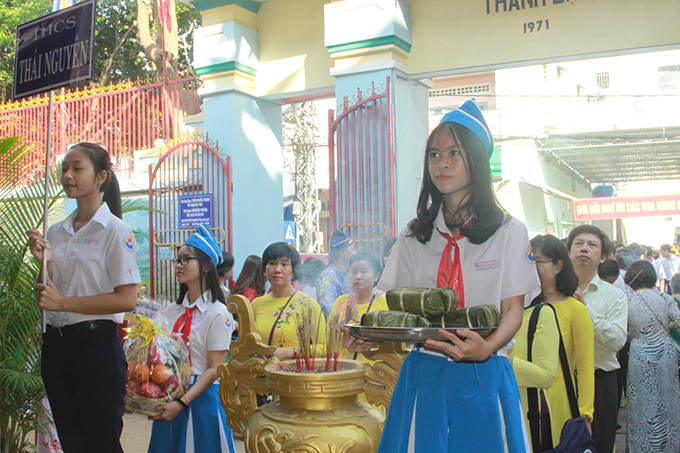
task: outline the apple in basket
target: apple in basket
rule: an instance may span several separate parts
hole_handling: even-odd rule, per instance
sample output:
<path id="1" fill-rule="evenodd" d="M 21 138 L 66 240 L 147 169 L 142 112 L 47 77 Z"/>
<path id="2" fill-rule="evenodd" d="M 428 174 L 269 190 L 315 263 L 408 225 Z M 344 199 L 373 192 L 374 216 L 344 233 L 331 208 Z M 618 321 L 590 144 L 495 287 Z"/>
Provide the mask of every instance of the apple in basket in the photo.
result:
<path id="1" fill-rule="evenodd" d="M 163 392 L 158 385 L 152 382 L 148 382 L 141 384 L 140 389 L 138 393 L 140 396 L 157 399 L 161 397 Z"/>
<path id="2" fill-rule="evenodd" d="M 166 391 L 168 395 L 172 395 L 180 386 L 180 381 L 178 376 L 174 375 L 172 375 L 167 381 L 164 385 Z"/>
<path id="3" fill-rule="evenodd" d="M 126 388 L 136 394 L 139 394 L 142 384 L 133 379 L 129 379 L 126 384 Z"/>
<path id="4" fill-rule="evenodd" d="M 147 355 L 147 360 L 146 362 L 148 366 L 152 367 L 163 363 L 161 353 L 158 347 L 153 343 L 149 347 Z"/>

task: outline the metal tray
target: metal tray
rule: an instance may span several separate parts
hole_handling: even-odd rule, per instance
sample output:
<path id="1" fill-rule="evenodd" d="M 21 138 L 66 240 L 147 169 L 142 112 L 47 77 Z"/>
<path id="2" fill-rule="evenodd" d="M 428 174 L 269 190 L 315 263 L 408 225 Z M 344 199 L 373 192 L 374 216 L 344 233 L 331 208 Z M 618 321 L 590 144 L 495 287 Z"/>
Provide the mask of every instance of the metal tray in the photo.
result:
<path id="1" fill-rule="evenodd" d="M 349 325 L 349 330 L 351 335 L 357 338 L 369 341 L 388 342 L 386 341 L 405 342 L 423 342 L 429 339 L 448 341 L 439 331 L 444 330 L 455 334 L 457 330 L 471 330 L 475 331 L 483 337 L 486 337 L 492 333 L 495 327 L 491 328 L 421 328 L 395 327 L 375 327 L 355 325 Z"/>

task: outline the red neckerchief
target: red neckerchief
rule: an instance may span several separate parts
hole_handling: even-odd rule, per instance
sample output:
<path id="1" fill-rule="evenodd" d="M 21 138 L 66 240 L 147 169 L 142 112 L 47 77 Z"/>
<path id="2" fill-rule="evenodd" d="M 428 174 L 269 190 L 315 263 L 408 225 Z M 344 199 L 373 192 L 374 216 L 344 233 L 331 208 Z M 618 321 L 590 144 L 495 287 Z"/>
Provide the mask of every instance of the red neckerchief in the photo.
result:
<path id="1" fill-rule="evenodd" d="M 465 308 L 465 303 L 464 286 L 460 256 L 460 250 L 457 242 L 464 237 L 460 232 L 454 237 L 447 233 L 442 231 L 437 228 L 438 233 L 447 240 L 447 244 L 442 253 L 438 270 L 437 283 L 437 288 L 448 288 L 452 289 L 456 292 L 458 304 L 458 309 Z M 465 224 L 465 226 L 474 224 L 474 217 Z M 455 250 L 453 261 L 451 257 L 452 250 Z"/>
<path id="2" fill-rule="evenodd" d="M 173 327 L 172 334 L 175 339 L 181 333 L 183 340 L 186 346 L 189 351 L 189 359 L 191 365 L 191 352 L 189 342 L 190 344 L 190 335 L 193 318 L 193 313 L 198 307 L 197 303 L 191 308 L 185 307 L 185 312 L 179 318 L 176 322 Z"/>

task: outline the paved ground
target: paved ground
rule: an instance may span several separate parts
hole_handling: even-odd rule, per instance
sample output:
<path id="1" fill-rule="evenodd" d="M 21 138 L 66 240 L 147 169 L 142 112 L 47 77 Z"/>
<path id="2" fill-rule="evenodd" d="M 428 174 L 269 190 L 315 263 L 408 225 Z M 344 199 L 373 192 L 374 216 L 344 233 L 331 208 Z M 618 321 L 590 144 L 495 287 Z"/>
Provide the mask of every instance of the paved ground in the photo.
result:
<path id="1" fill-rule="evenodd" d="M 146 416 L 138 414 L 126 414 L 124 418 L 124 428 L 121 440 L 123 448 L 126 453 L 144 453 L 147 451 L 151 428 L 151 423 Z M 626 444 L 626 408 L 621 408 L 619 412 L 619 420 L 622 426 L 617 434 L 616 445 L 616 453 L 627 453 Z M 237 453 L 245 453 L 245 449 L 243 441 L 240 437 L 234 437 Z"/>
<path id="2" fill-rule="evenodd" d="M 124 427 L 121 439 L 123 450 L 127 453 L 146 453 L 148 448 L 148 444 L 151 432 L 152 421 L 148 420 L 147 416 L 139 414 L 125 414 L 124 419 Z M 234 439 L 237 453 L 245 453 L 245 448 L 243 440 L 235 435 Z"/>
<path id="3" fill-rule="evenodd" d="M 615 448 L 616 453 L 628 453 L 627 444 L 627 421 L 626 408 L 620 408 L 619 411 L 618 417 L 621 428 L 617 432 Z"/>

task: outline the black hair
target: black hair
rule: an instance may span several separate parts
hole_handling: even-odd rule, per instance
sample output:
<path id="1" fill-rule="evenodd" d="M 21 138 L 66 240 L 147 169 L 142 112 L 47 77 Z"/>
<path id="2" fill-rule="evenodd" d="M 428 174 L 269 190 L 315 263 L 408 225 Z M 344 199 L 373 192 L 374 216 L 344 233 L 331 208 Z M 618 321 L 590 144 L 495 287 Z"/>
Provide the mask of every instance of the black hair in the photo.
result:
<path id="1" fill-rule="evenodd" d="M 99 191 L 103 193 L 102 201 L 106 202 L 112 214 L 122 220 L 122 201 L 119 183 L 113 171 L 113 165 L 107 151 L 101 146 L 94 143 L 86 142 L 81 142 L 69 148 L 71 150 L 77 150 L 82 152 L 92 162 L 96 178 L 100 172 L 105 171 L 107 175 L 105 182 L 99 187 Z"/>
<path id="2" fill-rule="evenodd" d="M 256 255 L 249 255 L 246 259 L 239 275 L 232 288 L 232 294 L 242 294 L 249 287 L 255 291 L 258 297 L 264 295 L 265 279 L 262 263 L 262 259 Z"/>
<path id="3" fill-rule="evenodd" d="M 619 250 L 616 255 L 616 261 L 618 264 L 620 269 L 627 270 L 630 265 L 635 261 L 640 259 L 640 255 L 636 253 L 633 249 L 629 248 L 625 248 Z"/>
<path id="4" fill-rule="evenodd" d="M 327 266 L 325 262 L 317 258 L 309 257 L 302 263 L 301 270 L 303 281 L 308 284 L 315 284 L 318 277 L 323 271 Z"/>
<path id="5" fill-rule="evenodd" d="M 397 238 L 390 238 L 385 241 L 382 251 L 381 259 L 384 264 L 385 257 L 389 256 L 391 253 L 391 251 L 395 244 L 396 244 Z"/>
<path id="6" fill-rule="evenodd" d="M 531 246 L 534 253 L 538 251 L 548 259 L 555 263 L 562 260 L 562 267 L 560 271 L 556 276 L 556 290 L 566 296 L 572 296 L 578 287 L 578 278 L 574 270 L 569 254 L 561 241 L 553 235 L 547 234 L 545 235 L 538 235 L 530 240 Z"/>
<path id="7" fill-rule="evenodd" d="M 418 241 L 424 244 L 431 240 L 435 221 L 443 202 L 443 195 L 435 186 L 430 176 L 428 163 L 430 150 L 433 146 L 433 142 L 438 133 L 442 131 L 451 134 L 458 147 L 464 151 L 466 157 L 465 163 L 470 179 L 470 188 L 468 194 L 459 206 L 452 207 L 454 220 L 463 212 L 467 212 L 475 217 L 476 221 L 472 226 L 454 225 L 449 226 L 453 228 L 457 227 L 462 235 L 475 244 L 482 244 L 497 231 L 504 221 L 506 213 L 500 205 L 495 195 L 491 182 L 491 174 L 488 155 L 486 149 L 479 138 L 472 132 L 466 128 L 454 123 L 446 122 L 440 124 L 433 130 L 428 139 L 425 152 L 422 184 L 417 206 L 417 216 L 409 224 L 409 236 L 415 236 Z"/>
<path id="8" fill-rule="evenodd" d="M 265 272 L 267 263 L 275 260 L 284 258 L 290 260 L 292 268 L 292 280 L 297 280 L 298 276 L 296 272 L 299 271 L 299 266 L 301 263 L 301 259 L 297 250 L 289 244 L 284 242 L 275 242 L 267 247 L 263 253 L 262 260 L 262 271 Z"/>
<path id="9" fill-rule="evenodd" d="M 608 277 L 612 277 L 616 276 L 617 278 L 620 274 L 620 270 L 619 263 L 615 260 L 608 258 L 602 263 L 598 267 L 598 275 L 600 279 L 604 280 Z"/>
<path id="10" fill-rule="evenodd" d="M 354 255 L 350 260 L 350 268 L 355 262 L 362 261 L 367 261 L 375 274 L 380 274 L 382 271 L 382 266 L 378 258 L 373 254 L 369 252 L 362 252 Z"/>
<path id="11" fill-rule="evenodd" d="M 232 254 L 226 251 L 222 251 L 223 262 L 219 264 L 216 268 L 217 273 L 220 277 L 224 275 L 232 269 L 234 264 L 234 258 Z"/>
<path id="12" fill-rule="evenodd" d="M 656 286 L 657 276 L 653 265 L 648 260 L 639 260 L 632 263 L 629 267 L 624 278 L 624 282 L 634 290 L 637 290 L 641 288 L 653 288 Z"/>
<path id="13" fill-rule="evenodd" d="M 680 294 L 680 272 L 676 272 L 672 277 L 669 284 L 671 292 L 673 295 Z"/>
<path id="14" fill-rule="evenodd" d="M 669 244 L 662 244 L 660 247 L 661 250 L 666 250 L 664 251 L 670 252 L 671 250 L 671 245 Z"/>
<path id="15" fill-rule="evenodd" d="M 196 257 L 199 265 L 199 275 L 206 277 L 200 279 L 200 290 L 202 295 L 209 290 L 211 294 L 213 302 L 218 301 L 226 305 L 226 297 L 220 286 L 220 284 L 216 269 L 213 261 L 206 253 L 195 247 L 187 245 L 192 251 Z M 176 303 L 181 305 L 188 290 L 188 285 L 181 283 L 178 297 Z"/>
<path id="16" fill-rule="evenodd" d="M 610 248 L 610 241 L 607 235 L 599 228 L 595 226 L 591 225 L 579 225 L 572 230 L 569 234 L 567 241 L 567 249 L 570 253 L 574 241 L 577 236 L 583 234 L 591 234 L 596 236 L 600 239 L 601 247 L 601 256 L 609 256 L 612 251 Z"/>

